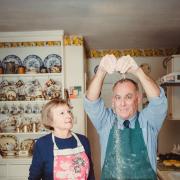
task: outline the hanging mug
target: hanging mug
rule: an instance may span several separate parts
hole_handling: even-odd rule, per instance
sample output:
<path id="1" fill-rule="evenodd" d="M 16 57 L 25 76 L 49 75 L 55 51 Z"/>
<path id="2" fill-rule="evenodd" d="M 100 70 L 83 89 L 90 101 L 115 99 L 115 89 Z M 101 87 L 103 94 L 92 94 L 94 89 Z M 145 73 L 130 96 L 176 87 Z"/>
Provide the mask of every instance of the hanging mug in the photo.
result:
<path id="1" fill-rule="evenodd" d="M 19 66 L 18 69 L 18 74 L 25 74 L 25 67 L 23 66 Z"/>
<path id="2" fill-rule="evenodd" d="M 4 70 L 2 66 L 0 66 L 0 74 L 4 74 Z"/>
<path id="3" fill-rule="evenodd" d="M 15 68 L 16 70 L 15 63 L 16 62 L 6 62 L 5 65 L 6 68 L 5 71 L 6 74 L 15 74 Z"/>

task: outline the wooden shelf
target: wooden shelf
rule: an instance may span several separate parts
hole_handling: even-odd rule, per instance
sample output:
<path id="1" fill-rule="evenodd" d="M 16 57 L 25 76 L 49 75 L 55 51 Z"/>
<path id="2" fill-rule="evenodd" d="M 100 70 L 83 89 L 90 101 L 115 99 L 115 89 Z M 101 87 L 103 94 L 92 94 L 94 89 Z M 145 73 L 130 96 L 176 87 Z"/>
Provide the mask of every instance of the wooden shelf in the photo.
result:
<path id="1" fill-rule="evenodd" d="M 14 164 L 19 165 L 23 164 L 21 165 L 28 164 L 29 165 L 30 164 L 32 160 L 32 156 L 26 156 L 24 157 L 20 156 L 22 157 L 18 156 L 9 156 L 5 157 L 2 157 L 0 163 L 1 164 Z"/>
<path id="2" fill-rule="evenodd" d="M 0 77 L 7 77 L 5 78 L 10 77 L 38 77 L 36 78 L 40 77 L 44 77 L 51 76 L 49 77 L 54 76 L 60 76 L 63 74 L 61 73 L 34 73 L 36 74 L 32 73 L 33 74 L 28 73 L 30 74 L 1 74 Z"/>
<path id="3" fill-rule="evenodd" d="M 159 85 L 163 87 L 166 86 L 180 86 L 180 83 L 163 83 Z"/>
<path id="4" fill-rule="evenodd" d="M 0 135 L 28 135 L 26 136 L 31 135 L 35 135 L 33 136 L 38 135 L 45 135 L 50 133 L 50 131 L 44 131 L 42 132 L 25 132 L 27 133 L 23 132 L 18 132 L 20 133 L 16 132 L 4 132 L 0 133 Z"/>

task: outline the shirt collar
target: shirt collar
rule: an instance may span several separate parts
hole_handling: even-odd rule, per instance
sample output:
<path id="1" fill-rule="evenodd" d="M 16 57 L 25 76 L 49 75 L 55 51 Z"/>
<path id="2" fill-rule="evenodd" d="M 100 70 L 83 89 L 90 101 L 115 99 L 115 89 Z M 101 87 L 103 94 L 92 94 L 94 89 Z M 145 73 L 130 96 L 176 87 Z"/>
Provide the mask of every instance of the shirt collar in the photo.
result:
<path id="1" fill-rule="evenodd" d="M 131 128 L 135 128 L 135 122 L 137 118 L 137 111 L 132 117 L 128 119 L 130 122 L 129 127 Z M 118 127 L 118 129 L 124 129 L 124 127 L 123 123 L 125 119 L 120 118 L 122 117 L 116 116 L 118 121 L 117 123 Z"/>

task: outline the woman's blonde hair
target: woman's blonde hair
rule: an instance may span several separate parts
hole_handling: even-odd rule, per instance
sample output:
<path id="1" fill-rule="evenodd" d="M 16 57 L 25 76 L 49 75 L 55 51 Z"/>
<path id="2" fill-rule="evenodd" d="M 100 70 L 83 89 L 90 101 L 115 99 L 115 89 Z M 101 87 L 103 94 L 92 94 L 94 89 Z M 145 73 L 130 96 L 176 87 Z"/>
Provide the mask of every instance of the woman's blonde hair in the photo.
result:
<path id="1" fill-rule="evenodd" d="M 70 105 L 66 100 L 62 99 L 54 99 L 50 101 L 46 104 L 44 106 L 42 110 L 41 117 L 42 123 L 47 129 L 51 130 L 55 129 L 52 126 L 53 119 L 52 118 L 51 110 L 56 107 L 60 105 L 66 105 L 70 108 L 72 109 L 72 105 L 71 107 Z"/>

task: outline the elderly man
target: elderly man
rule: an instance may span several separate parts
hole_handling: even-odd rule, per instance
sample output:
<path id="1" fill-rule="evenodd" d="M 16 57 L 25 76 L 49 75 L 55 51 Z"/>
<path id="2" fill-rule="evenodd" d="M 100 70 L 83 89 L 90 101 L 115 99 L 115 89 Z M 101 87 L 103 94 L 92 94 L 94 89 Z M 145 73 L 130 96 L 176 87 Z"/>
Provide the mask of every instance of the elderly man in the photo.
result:
<path id="1" fill-rule="evenodd" d="M 147 180 L 156 180 L 156 169 L 157 137 L 160 129 L 166 116 L 167 110 L 167 101 L 162 88 L 157 85 L 152 79 L 145 74 L 132 57 L 128 56 L 123 56 L 117 60 L 113 55 L 107 55 L 101 59 L 99 67 L 88 88 L 84 102 L 85 110 L 96 128 L 100 138 L 101 150 L 101 165 L 102 169 L 101 178 L 103 180 L 138 180 L 142 179 Z M 148 106 L 139 112 L 138 109 L 138 105 L 141 101 L 141 95 L 139 91 L 137 83 L 133 80 L 124 78 L 115 83 L 113 87 L 112 108 L 106 108 L 103 101 L 100 97 L 100 94 L 105 77 L 107 73 L 111 74 L 116 71 L 117 71 L 123 74 L 130 73 L 137 77 L 140 81 L 144 89 L 149 100 Z"/>

